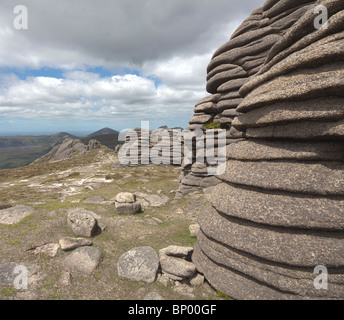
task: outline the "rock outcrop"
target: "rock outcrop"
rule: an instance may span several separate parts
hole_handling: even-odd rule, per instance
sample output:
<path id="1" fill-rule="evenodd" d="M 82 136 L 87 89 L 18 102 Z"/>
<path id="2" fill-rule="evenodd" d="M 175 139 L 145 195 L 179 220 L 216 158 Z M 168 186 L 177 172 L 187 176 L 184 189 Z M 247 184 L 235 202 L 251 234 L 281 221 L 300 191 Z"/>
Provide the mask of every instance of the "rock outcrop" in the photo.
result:
<path id="1" fill-rule="evenodd" d="M 129 214 L 127 215 L 135 214 L 141 212 L 142 208 L 140 203 L 137 200 L 136 202 L 136 198 L 135 194 L 124 192 L 126 193 L 121 193 L 116 196 L 115 201 L 116 212 L 121 215 L 122 215 Z"/>
<path id="2" fill-rule="evenodd" d="M 32 163 L 38 163 L 42 162 L 51 161 L 62 160 L 67 159 L 77 154 L 83 154 L 91 150 L 99 149 L 100 145 L 98 141 L 93 139 L 89 141 L 88 145 L 83 144 L 80 140 L 68 137 L 63 140 L 61 144 L 55 146 L 50 152 L 38 159 Z"/>
<path id="3" fill-rule="evenodd" d="M 118 150 L 120 162 L 125 165 L 146 165 L 150 164 L 181 165 L 182 159 L 181 142 L 177 142 L 180 137 L 181 130 L 178 128 L 173 129 L 161 128 L 154 130 L 147 130 L 142 128 L 138 128 L 129 131 L 127 134 L 127 139 L 123 146 Z"/>
<path id="4" fill-rule="evenodd" d="M 221 128 L 227 130 L 226 139 L 226 145 L 238 142 L 246 137 L 245 133 L 232 125 L 233 120 L 243 112 L 235 108 L 243 101 L 238 91 L 260 70 L 273 46 L 282 39 L 291 26 L 302 17 L 315 1 L 303 0 L 300 1 L 267 1 L 264 7 L 254 10 L 251 14 L 234 33 L 229 41 L 216 51 L 207 69 L 207 91 L 212 94 L 206 97 L 196 104 L 193 117 L 190 121 L 190 126 L 185 129 L 192 130 L 200 129 L 204 131 L 211 129 L 218 133 Z M 195 162 L 184 166 L 184 172 L 180 179 L 181 185 L 178 191 L 182 195 L 219 184 L 221 181 L 206 171 L 210 164 L 206 162 L 201 175 L 195 171 L 195 166 L 201 165 Z M 217 149 L 215 145 L 215 154 Z"/>
<path id="5" fill-rule="evenodd" d="M 226 173 L 221 176 L 222 183 L 215 187 L 210 206 L 198 216 L 201 228 L 193 256 L 193 261 L 197 268 L 216 289 L 236 299 L 344 299 L 344 150 L 343 146 L 344 130 L 344 2 L 340 0 L 306 1 L 277 1 L 268 0 L 262 9 L 258 9 L 235 33 L 232 39 L 218 51 L 211 65 L 215 70 L 208 88 L 214 92 L 227 90 L 232 83 L 223 71 L 222 64 L 235 58 L 251 65 L 257 74 L 241 86 L 236 118 L 232 122 L 233 128 L 248 139 L 227 146 L 228 159 Z M 316 5 L 326 6 L 329 15 L 328 28 L 315 29 Z M 319 267 L 328 272 L 328 287 L 322 289 L 316 286 Z M 269 50 L 262 66 L 252 60 L 252 52 L 259 49 L 263 52 Z M 255 34 L 257 40 L 264 34 L 264 40 L 253 42 L 237 51 L 237 44 L 249 39 L 248 34 Z M 275 41 L 275 35 L 269 31 L 282 27 L 286 32 Z M 224 84 L 218 79 L 225 79 Z M 269 28 L 262 27 L 268 23 Z"/>

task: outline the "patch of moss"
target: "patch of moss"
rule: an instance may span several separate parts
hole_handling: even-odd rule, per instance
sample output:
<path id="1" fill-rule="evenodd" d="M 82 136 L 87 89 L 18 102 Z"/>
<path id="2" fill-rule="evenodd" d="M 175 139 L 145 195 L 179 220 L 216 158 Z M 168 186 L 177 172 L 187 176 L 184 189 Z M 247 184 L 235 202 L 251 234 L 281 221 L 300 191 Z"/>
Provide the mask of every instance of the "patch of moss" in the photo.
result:
<path id="1" fill-rule="evenodd" d="M 6 242 L 6 244 L 14 246 L 20 246 L 22 243 L 20 239 L 12 239 L 14 240 L 10 240 Z"/>
<path id="2" fill-rule="evenodd" d="M 66 179 L 73 179 L 79 177 L 81 174 L 79 172 L 76 172 L 72 173 L 65 178 Z"/>
<path id="3" fill-rule="evenodd" d="M 14 295 L 19 291 L 13 287 L 7 287 L 9 288 L 5 288 L 0 291 L 0 295 L 5 298 L 7 298 Z"/>
<path id="4" fill-rule="evenodd" d="M 229 125 L 228 124 L 224 124 L 219 122 L 211 122 L 204 125 L 205 130 L 206 129 L 229 129 Z"/>
<path id="5" fill-rule="evenodd" d="M 219 291 L 216 291 L 216 294 L 221 298 L 224 300 L 231 300 L 230 297 L 229 297 L 225 294 Z"/>
<path id="6" fill-rule="evenodd" d="M 197 240 L 197 238 L 193 237 L 190 236 L 190 232 L 188 226 L 184 225 L 181 229 L 180 233 L 174 236 L 174 241 L 176 241 L 176 243 L 180 243 L 182 245 L 188 246 L 192 246 L 192 247 L 196 244 Z"/>

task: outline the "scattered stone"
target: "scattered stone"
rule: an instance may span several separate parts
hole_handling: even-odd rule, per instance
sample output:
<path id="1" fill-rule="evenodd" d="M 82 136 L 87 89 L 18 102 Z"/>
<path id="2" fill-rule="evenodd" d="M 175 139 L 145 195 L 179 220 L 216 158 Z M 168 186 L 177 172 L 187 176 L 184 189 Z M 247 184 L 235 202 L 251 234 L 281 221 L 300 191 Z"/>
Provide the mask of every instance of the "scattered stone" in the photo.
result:
<path id="1" fill-rule="evenodd" d="M 138 192 L 137 191 L 136 196 L 142 198 L 147 201 L 149 202 L 149 206 L 152 207 L 162 207 L 166 205 L 166 203 L 170 200 L 168 196 L 162 195 L 148 194 L 144 193 Z"/>
<path id="2" fill-rule="evenodd" d="M 154 217 L 152 218 L 156 223 L 161 224 L 164 222 L 158 218 Z"/>
<path id="3" fill-rule="evenodd" d="M 64 259 L 63 264 L 67 269 L 76 274 L 87 275 L 91 275 L 96 269 L 100 263 L 102 258 L 102 254 L 100 250 L 96 248 L 92 247 L 82 247 L 77 249 L 70 254 Z"/>
<path id="4" fill-rule="evenodd" d="M 49 243 L 51 244 L 47 244 L 34 248 L 36 249 L 30 250 L 33 254 L 37 254 L 35 255 L 42 254 L 47 255 L 51 257 L 55 257 L 57 254 L 59 248 L 60 248 L 59 244 L 55 243 Z"/>
<path id="5" fill-rule="evenodd" d="M 73 238 L 67 237 L 69 238 L 64 238 L 59 241 L 60 246 L 62 250 L 66 251 L 70 251 L 79 248 L 79 247 L 90 246 L 92 245 L 92 241 L 88 240 L 90 239 L 78 238 Z"/>
<path id="6" fill-rule="evenodd" d="M 168 256 L 163 254 L 160 258 L 160 262 L 162 271 L 165 273 L 171 274 L 184 279 L 184 278 L 188 278 L 192 277 L 195 273 L 196 272 L 196 268 L 194 264 L 183 259 L 175 257 Z"/>
<path id="7" fill-rule="evenodd" d="M 115 198 L 115 202 L 116 210 L 119 215 L 129 215 L 138 213 L 142 211 L 142 207 L 140 202 L 136 201 L 136 195 L 131 193 L 125 192 L 123 193 L 119 193 Z"/>
<path id="8" fill-rule="evenodd" d="M 134 203 L 136 202 L 136 198 L 135 194 L 130 193 L 126 192 L 122 192 L 124 193 L 119 193 L 115 198 L 115 202 L 121 203 L 125 203 L 129 204 L 130 203 Z"/>
<path id="9" fill-rule="evenodd" d="M 202 274 L 196 273 L 193 278 L 190 279 L 190 285 L 193 287 L 198 287 L 203 285 L 205 280 L 204 276 L 200 275 Z"/>
<path id="10" fill-rule="evenodd" d="M 139 247 L 131 250 L 120 257 L 117 264 L 118 270 L 118 275 L 123 278 L 133 281 L 143 281 L 148 283 L 152 283 L 155 281 L 159 267 L 159 259 L 154 249 L 150 247 Z"/>
<path id="11" fill-rule="evenodd" d="M 173 274 L 171 274 L 165 271 L 163 271 L 163 275 L 166 276 L 169 280 L 174 282 L 177 281 L 182 281 L 186 278 L 178 276 Z"/>
<path id="12" fill-rule="evenodd" d="M 94 236 L 95 232 L 97 228 L 97 221 L 94 217 L 89 211 L 82 209 L 75 209 L 77 210 L 70 211 L 67 216 L 67 221 L 68 225 L 76 236 L 85 237 L 89 238 Z"/>
<path id="13" fill-rule="evenodd" d="M 117 214 L 122 215 L 130 215 L 138 213 L 140 213 L 142 210 L 141 204 L 139 202 L 133 203 L 117 203 L 116 201 L 115 205 Z"/>
<path id="14" fill-rule="evenodd" d="M 89 204 L 99 204 L 103 202 L 104 200 L 104 198 L 96 196 L 97 197 L 93 197 L 85 199 L 83 202 Z"/>
<path id="15" fill-rule="evenodd" d="M 58 281 L 58 286 L 61 287 L 66 287 L 70 285 L 71 283 L 71 274 L 68 272 L 62 272 L 62 273 Z"/>
<path id="16" fill-rule="evenodd" d="M 195 297 L 193 293 L 193 288 L 188 285 L 184 283 L 177 282 L 176 281 L 175 286 L 173 289 L 173 291 L 186 297 L 190 299 L 195 299 Z"/>
<path id="17" fill-rule="evenodd" d="M 9 208 L 1 210 L 0 211 L 0 224 L 9 225 L 13 225 L 18 223 L 26 217 L 30 215 L 34 212 L 35 209 L 31 207 L 25 206 L 17 206 Z"/>
<path id="18" fill-rule="evenodd" d="M 149 219 L 151 218 L 143 220 L 143 223 L 147 225 L 158 226 L 158 223 L 153 219 Z"/>
<path id="19" fill-rule="evenodd" d="M 152 293 L 147 294 L 144 298 L 143 300 L 165 300 L 161 295 L 155 292 L 150 292 Z"/>
<path id="20" fill-rule="evenodd" d="M 200 230 L 200 225 L 198 224 L 194 224 L 189 226 L 190 236 L 193 237 L 197 237 L 198 234 Z"/>
<path id="21" fill-rule="evenodd" d="M 163 273 L 164 274 L 160 274 L 158 277 L 158 282 L 159 282 L 165 286 L 166 287 L 170 281 L 171 280 L 169 276 L 167 274 Z"/>
<path id="22" fill-rule="evenodd" d="M 161 257 L 164 255 L 172 256 L 174 257 L 185 258 L 190 257 L 193 251 L 193 248 L 191 247 L 173 246 L 169 246 L 169 247 L 159 250 L 159 256 Z"/>

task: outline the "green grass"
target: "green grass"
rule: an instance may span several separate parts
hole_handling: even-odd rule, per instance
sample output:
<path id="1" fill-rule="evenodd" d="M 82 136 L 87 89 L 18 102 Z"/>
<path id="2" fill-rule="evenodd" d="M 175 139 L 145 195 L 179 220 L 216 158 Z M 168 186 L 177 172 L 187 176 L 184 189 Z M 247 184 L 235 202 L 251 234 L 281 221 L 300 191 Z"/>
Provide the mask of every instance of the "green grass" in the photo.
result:
<path id="1" fill-rule="evenodd" d="M 97 162 L 97 157 L 98 153 L 97 150 L 93 150 L 85 154 L 77 155 L 71 158 L 59 161 L 49 162 L 45 162 L 24 167 L 4 169 L 0 171 L 0 181 L 12 181 L 19 178 L 24 179 L 45 175 L 49 172 L 53 172 L 62 171 L 70 169 L 74 167 L 86 165 Z"/>
<path id="2" fill-rule="evenodd" d="M 227 295 L 219 291 L 216 291 L 216 294 L 221 298 L 224 300 L 231 300 L 231 298 Z"/>
<path id="3" fill-rule="evenodd" d="M 7 287 L 9 288 L 5 288 L 0 291 L 0 295 L 5 298 L 6 298 L 10 297 L 14 295 L 19 291 L 13 287 Z"/>
<path id="4" fill-rule="evenodd" d="M 219 122 L 210 122 L 212 123 L 208 123 L 204 125 L 204 128 L 207 129 L 227 129 L 229 128 L 228 124 L 222 124 Z"/>
<path id="5" fill-rule="evenodd" d="M 174 236 L 174 240 L 178 243 L 189 246 L 193 246 L 196 244 L 197 240 L 197 238 L 196 237 L 192 237 L 190 236 L 190 232 L 188 226 L 184 225 L 183 229 L 182 227 L 179 233 Z"/>
<path id="6" fill-rule="evenodd" d="M 51 147 L 50 145 L 45 145 L 35 148 L 24 148 L 9 150 L 2 150 L 0 154 L 0 169 L 16 168 L 28 165 L 34 161 L 50 151 Z"/>

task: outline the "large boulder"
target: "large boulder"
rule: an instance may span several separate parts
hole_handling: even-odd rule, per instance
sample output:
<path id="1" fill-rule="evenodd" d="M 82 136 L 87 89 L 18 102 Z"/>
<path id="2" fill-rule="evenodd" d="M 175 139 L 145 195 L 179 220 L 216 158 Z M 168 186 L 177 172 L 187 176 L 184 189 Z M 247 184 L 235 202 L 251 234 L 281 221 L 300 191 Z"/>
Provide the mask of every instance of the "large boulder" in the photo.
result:
<path id="1" fill-rule="evenodd" d="M 18 223 L 24 219 L 26 217 L 32 215 L 35 210 L 34 208 L 27 206 L 16 206 L 14 207 L 8 208 L 0 210 L 0 224 L 9 225 L 13 225 Z"/>
<path id="2" fill-rule="evenodd" d="M 246 114 L 242 115 L 242 110 L 236 107 L 244 103 L 239 91 L 248 84 L 261 69 L 272 49 L 281 41 L 288 31 L 307 11 L 315 1 L 268 1 L 264 7 L 254 10 L 251 14 L 234 33 L 229 41 L 219 48 L 214 54 L 207 68 L 207 90 L 211 95 L 196 103 L 193 116 L 189 122 L 190 126 L 186 128 L 190 130 L 202 129 L 205 133 L 209 129 L 217 131 L 219 127 L 226 130 L 226 144 L 229 145 L 237 143 L 247 136 L 255 136 L 257 131 L 261 128 L 250 129 L 244 132 L 237 129 L 239 124 L 243 127 L 259 118 L 258 125 L 263 122 L 276 120 L 282 113 L 281 108 L 272 112 L 267 105 L 263 111 L 258 111 L 248 119 Z M 185 166 L 183 178 L 178 193 L 178 197 L 219 184 L 221 180 L 216 178 L 217 173 L 205 170 L 200 170 L 194 166 L 196 161 L 195 150 L 188 150 L 194 155 L 193 166 Z M 309 108 L 313 108 L 313 104 L 308 104 L 308 109 L 303 105 L 304 117 L 309 117 L 315 110 L 311 112 Z M 297 80 L 295 78 L 295 86 L 288 88 L 288 92 L 296 92 Z M 275 91 L 279 91 L 279 96 L 283 96 L 284 92 L 277 84 Z M 211 168 L 211 163 L 205 162 L 205 169 Z M 275 133 L 273 127 L 266 134 L 271 135 Z M 324 110 L 318 109 L 318 114 L 323 116 Z M 215 155 L 218 151 L 218 146 L 215 142 Z M 326 47 L 330 47 L 334 43 L 329 43 Z M 277 99 L 276 104 L 280 103 Z"/>
<path id="3" fill-rule="evenodd" d="M 98 223 L 96 219 L 94 217 L 91 212 L 83 209 L 76 209 L 68 212 L 67 219 L 67 223 L 68 225 L 76 236 L 82 237 L 86 237 L 88 238 L 93 237 L 97 229 Z"/>
<path id="4" fill-rule="evenodd" d="M 69 270 L 73 273 L 79 275 L 91 275 L 96 269 L 100 263 L 102 258 L 102 253 L 98 248 L 90 247 L 82 247 L 77 249 L 70 254 L 63 260 L 63 264 L 65 268 Z"/>
<path id="5" fill-rule="evenodd" d="M 212 89 L 222 77 L 215 78 L 222 64 L 232 64 L 233 57 L 226 53 L 229 49 L 236 56 L 234 48 L 250 34 L 258 38 L 274 30 L 263 29 L 264 19 L 272 25 L 285 25 L 283 35 L 267 52 L 264 62 L 254 75 L 239 90 L 242 100 L 235 109 L 238 113 L 231 127 L 250 139 L 227 145 L 227 170 L 221 177 L 222 183 L 215 187 L 210 204 L 199 216 L 200 230 L 192 259 L 197 268 L 216 289 L 236 299 L 344 299 L 344 277 L 342 272 L 344 265 L 344 184 L 343 138 L 344 134 L 343 93 L 344 57 L 344 2 L 340 0 L 302 1 L 283 1 L 269 0 L 238 28 L 229 42 L 219 49 L 210 65 L 214 79 Z M 329 12 L 328 28 L 315 29 L 316 5 L 324 5 Z M 328 285 L 325 291 L 315 286 L 320 265 L 328 270 Z M 249 51 L 265 46 L 270 40 L 264 37 L 257 45 L 241 50 L 242 60 L 249 59 Z M 294 18 L 288 22 L 287 16 Z"/>
<path id="6" fill-rule="evenodd" d="M 149 247 L 140 247 L 132 249 L 128 252 L 124 253 L 119 259 L 117 263 L 118 272 L 118 276 L 132 281 L 143 281 L 148 283 L 152 283 L 155 281 L 159 267 L 159 259 L 157 254 L 153 248 Z"/>
<path id="7" fill-rule="evenodd" d="M 115 200 L 115 204 L 116 210 L 119 215 L 126 215 L 135 214 L 141 212 L 142 208 L 140 203 L 136 200 L 136 195 L 128 192 L 123 192 L 116 195 Z"/>

